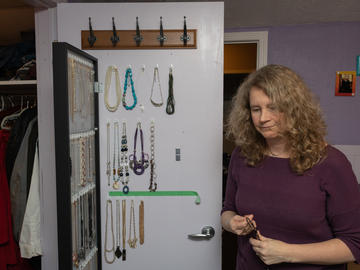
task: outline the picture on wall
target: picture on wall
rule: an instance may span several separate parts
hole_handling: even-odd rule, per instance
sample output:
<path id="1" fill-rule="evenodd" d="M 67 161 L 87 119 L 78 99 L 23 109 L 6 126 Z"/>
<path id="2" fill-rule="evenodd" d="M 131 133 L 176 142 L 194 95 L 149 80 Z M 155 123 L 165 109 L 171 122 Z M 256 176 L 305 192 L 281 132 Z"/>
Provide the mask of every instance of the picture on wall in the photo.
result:
<path id="1" fill-rule="evenodd" d="M 336 80 L 335 95 L 338 96 L 353 96 L 355 95 L 356 83 L 356 72 L 354 71 L 340 71 L 336 72 Z"/>

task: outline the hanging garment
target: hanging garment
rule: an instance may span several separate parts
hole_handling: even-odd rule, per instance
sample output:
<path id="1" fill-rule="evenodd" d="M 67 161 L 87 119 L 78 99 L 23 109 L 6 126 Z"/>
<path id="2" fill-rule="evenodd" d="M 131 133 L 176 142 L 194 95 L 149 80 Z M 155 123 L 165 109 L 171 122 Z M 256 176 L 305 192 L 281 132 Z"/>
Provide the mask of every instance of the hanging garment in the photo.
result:
<path id="1" fill-rule="evenodd" d="M 5 158 L 6 166 L 6 170 L 8 181 L 11 181 L 11 176 L 14 165 L 15 160 L 17 156 L 21 143 L 25 134 L 30 121 L 37 115 L 37 107 L 27 109 L 22 112 L 18 119 L 12 128 L 6 149 L 6 154 Z"/>
<path id="2" fill-rule="evenodd" d="M 30 190 L 27 202 L 26 207 L 20 238 L 19 244 L 22 258 L 31 258 L 35 256 L 42 255 L 42 252 L 40 238 L 40 222 L 41 218 L 40 213 L 40 193 L 39 191 L 40 187 L 38 163 L 38 148 L 36 144 L 36 146 L 33 167 L 31 178 Z"/>
<path id="3" fill-rule="evenodd" d="M 13 220 L 13 231 L 15 240 L 17 243 L 19 242 L 20 234 L 26 207 L 27 195 L 27 168 L 28 146 L 29 137 L 33 126 L 36 122 L 37 118 L 32 119 L 27 128 L 19 149 L 14 165 L 11 176 L 10 185 L 10 190 L 11 208 Z"/>
<path id="4" fill-rule="evenodd" d="M 16 255 L 16 245 L 13 236 L 11 217 L 11 212 L 10 197 L 8 183 L 6 176 L 5 163 L 5 151 L 7 143 L 9 136 L 9 132 L 5 130 L 0 130 L 0 221 L 1 219 L 0 226 L 0 270 L 6 270 L 8 264 L 14 264 L 17 262 Z"/>

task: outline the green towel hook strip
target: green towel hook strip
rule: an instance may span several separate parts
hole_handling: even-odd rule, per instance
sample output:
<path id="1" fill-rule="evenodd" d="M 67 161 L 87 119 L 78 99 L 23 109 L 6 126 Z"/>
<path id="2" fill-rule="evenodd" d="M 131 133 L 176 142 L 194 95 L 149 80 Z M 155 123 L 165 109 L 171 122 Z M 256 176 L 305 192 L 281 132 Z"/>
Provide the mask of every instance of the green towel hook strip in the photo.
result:
<path id="1" fill-rule="evenodd" d="M 131 191 L 126 194 L 120 191 L 110 191 L 109 194 L 109 196 L 195 196 L 196 198 L 195 202 L 196 204 L 200 204 L 200 197 L 198 193 L 194 191 L 158 191 L 154 192 L 144 191 Z"/>

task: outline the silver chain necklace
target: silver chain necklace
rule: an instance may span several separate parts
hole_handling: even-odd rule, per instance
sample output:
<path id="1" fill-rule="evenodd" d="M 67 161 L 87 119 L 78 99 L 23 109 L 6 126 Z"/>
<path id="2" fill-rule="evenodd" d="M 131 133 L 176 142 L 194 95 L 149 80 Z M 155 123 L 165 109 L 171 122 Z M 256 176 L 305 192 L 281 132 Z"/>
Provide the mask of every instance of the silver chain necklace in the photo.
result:
<path id="1" fill-rule="evenodd" d="M 110 156 L 110 124 L 108 121 L 107 126 L 107 160 L 106 165 L 107 169 L 106 170 L 106 174 L 108 178 L 108 186 L 110 186 L 111 169 Z"/>
<path id="2" fill-rule="evenodd" d="M 150 100 L 152 104 L 156 107 L 159 107 L 163 105 L 163 98 L 161 88 L 159 75 L 159 71 L 158 67 L 155 67 L 154 70 L 153 81 L 152 85 L 151 92 Z M 156 82 L 156 80 L 158 85 L 160 96 L 160 102 L 155 102 L 153 99 L 154 86 Z"/>
<path id="3" fill-rule="evenodd" d="M 114 248 L 115 242 L 114 244 L 114 239 L 113 220 L 113 213 L 112 202 L 111 200 L 107 200 L 106 209 L 106 215 L 105 234 L 104 253 L 104 257 L 105 261 L 109 264 L 111 264 L 115 261 Z M 107 246 L 108 230 L 108 229 L 109 207 L 110 205 L 110 211 L 111 211 L 110 215 L 111 219 L 111 232 L 112 246 L 110 250 Z M 107 254 L 108 253 L 113 254 L 113 259 L 111 260 L 108 259 Z"/>
<path id="4" fill-rule="evenodd" d="M 154 121 L 151 121 L 150 128 L 150 183 L 149 190 L 154 192 L 155 191 L 157 190 L 157 184 L 156 180 L 157 176 L 155 172 L 155 129 L 155 125 Z"/>

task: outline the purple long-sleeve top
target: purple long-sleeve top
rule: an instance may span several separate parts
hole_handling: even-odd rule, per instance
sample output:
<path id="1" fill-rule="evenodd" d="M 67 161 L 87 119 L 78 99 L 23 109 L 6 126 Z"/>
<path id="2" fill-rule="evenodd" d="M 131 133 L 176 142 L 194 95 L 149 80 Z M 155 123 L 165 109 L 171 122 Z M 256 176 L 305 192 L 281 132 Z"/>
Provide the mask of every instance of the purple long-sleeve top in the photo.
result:
<path id="1" fill-rule="evenodd" d="M 342 240 L 348 247 L 357 261 L 360 262 L 360 194 L 357 181 L 350 164 L 345 155 L 332 146 L 328 146 L 326 158 L 301 176 L 294 173 L 290 167 L 288 158 L 266 157 L 261 164 L 255 167 L 248 166 L 238 147 L 234 151 L 230 161 L 225 200 L 222 211 L 233 211 L 239 215 L 253 214 L 259 231 L 263 236 L 289 243 L 300 244 L 320 242 L 335 238 Z M 293 269 L 310 270 L 331 269 L 342 270 L 346 269 L 346 264 L 332 265 L 295 264 L 285 263 L 266 266 L 256 255 L 249 242 L 249 236 L 238 236 L 237 270 L 278 269 Z"/>

